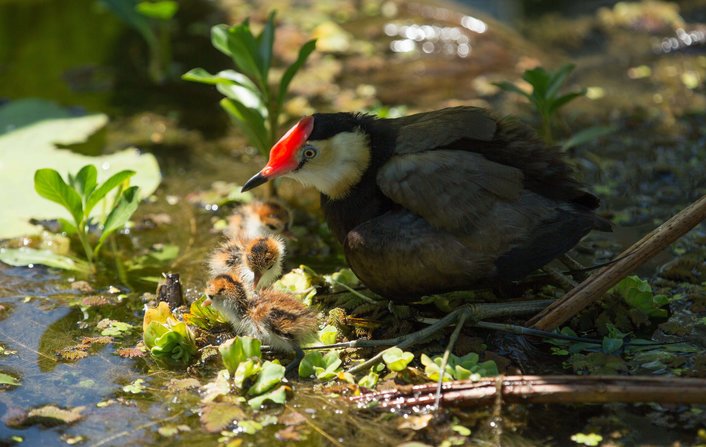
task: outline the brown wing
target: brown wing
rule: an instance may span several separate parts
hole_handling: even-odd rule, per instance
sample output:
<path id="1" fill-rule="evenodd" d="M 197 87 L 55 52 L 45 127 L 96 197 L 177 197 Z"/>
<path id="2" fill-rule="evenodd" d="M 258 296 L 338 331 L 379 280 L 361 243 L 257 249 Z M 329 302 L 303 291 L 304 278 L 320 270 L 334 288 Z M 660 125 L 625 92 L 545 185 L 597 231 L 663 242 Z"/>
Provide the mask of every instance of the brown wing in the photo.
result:
<path id="1" fill-rule="evenodd" d="M 523 190 L 523 175 L 519 169 L 489 161 L 481 155 L 470 152 L 447 150 L 437 150 L 410 154 L 394 156 L 380 168 L 377 177 L 378 186 L 383 193 L 397 204 L 423 217 L 435 227 L 449 231 L 465 233 L 475 228 L 480 219 L 499 201 L 515 201 Z"/>
<path id="2" fill-rule="evenodd" d="M 479 108 L 461 106 L 417 114 L 394 120 L 399 127 L 396 145 L 395 154 L 405 154 L 425 151 L 446 146 L 453 142 L 464 139 L 486 141 L 491 141 L 495 134 L 497 125 L 496 120 L 483 109 Z"/>
<path id="3" fill-rule="evenodd" d="M 367 287 L 384 296 L 410 300 L 425 294 L 468 288 L 482 278 L 494 276 L 495 268 L 493 263 L 496 253 L 482 250 L 471 250 L 458 239 L 449 233 L 435 229 L 421 217 L 405 210 L 389 212 L 359 225 L 349 232 L 344 243 L 345 254 L 350 266 Z"/>

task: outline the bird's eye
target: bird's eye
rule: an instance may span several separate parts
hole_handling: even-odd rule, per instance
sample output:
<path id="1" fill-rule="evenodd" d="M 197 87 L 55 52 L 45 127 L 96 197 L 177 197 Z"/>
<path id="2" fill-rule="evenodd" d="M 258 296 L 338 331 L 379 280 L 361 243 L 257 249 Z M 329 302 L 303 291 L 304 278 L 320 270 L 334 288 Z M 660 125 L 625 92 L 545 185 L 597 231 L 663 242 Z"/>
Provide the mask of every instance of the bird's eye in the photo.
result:
<path id="1" fill-rule="evenodd" d="M 312 146 L 306 146 L 303 151 L 303 158 L 309 160 L 315 158 L 318 154 L 318 152 L 316 148 Z"/>

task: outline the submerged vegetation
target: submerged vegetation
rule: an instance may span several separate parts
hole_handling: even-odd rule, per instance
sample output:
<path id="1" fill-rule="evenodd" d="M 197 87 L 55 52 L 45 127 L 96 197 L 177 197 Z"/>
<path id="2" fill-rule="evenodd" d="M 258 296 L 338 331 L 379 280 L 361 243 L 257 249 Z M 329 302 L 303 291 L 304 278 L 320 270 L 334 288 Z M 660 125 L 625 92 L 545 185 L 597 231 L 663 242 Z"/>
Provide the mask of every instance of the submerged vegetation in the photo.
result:
<path id="1" fill-rule="evenodd" d="M 547 142 L 558 142 L 602 200 L 602 216 L 623 225 L 617 235 L 590 235 L 574 252 L 585 265 L 608 262 L 624 250 L 625 246 L 705 192 L 704 63 L 697 44 L 682 41 L 669 56 L 654 53 L 650 38 L 686 35 L 697 43 L 697 27 L 680 18 L 670 2 L 624 4 L 574 20 L 559 19 L 564 27 L 542 26 L 541 33 L 563 30 L 561 36 L 535 36 L 566 51 L 569 45 L 581 45 L 599 34 L 605 41 L 600 53 L 585 57 L 571 47 L 572 63 L 547 70 L 558 59 L 525 41 L 521 51 L 513 49 L 517 37 L 460 9 L 459 15 L 448 14 L 454 7 L 415 8 L 404 2 L 313 4 L 308 9 L 281 6 L 282 24 L 266 7 L 244 2 L 208 2 L 217 12 L 188 27 L 176 27 L 176 12 L 188 14 L 207 2 L 100 1 L 126 9 L 122 19 L 140 33 L 153 57 L 149 95 L 170 95 L 189 84 L 172 78 L 177 67 L 196 67 L 182 78 L 215 86 L 224 97 L 221 106 L 239 127 L 222 135 L 194 127 L 185 111 L 119 111 L 105 131 L 106 118 L 33 100 L 0 104 L 0 184 L 9 192 L 0 197 L 0 445 L 702 445 L 704 438 L 703 406 L 687 404 L 563 405 L 514 404 L 499 398 L 486 406 L 414 405 L 414 399 L 429 397 L 413 390 L 437 381 L 443 390 L 486 378 L 521 374 L 681 378 L 706 378 L 703 334 L 706 327 L 706 234 L 702 225 L 633 276 L 626 277 L 599 301 L 549 333 L 514 336 L 526 326 L 524 318 L 504 318 L 486 326 L 470 320 L 404 348 L 364 344 L 411 334 L 471 302 L 558 298 L 565 292 L 540 274 L 507 289 L 427 296 L 409 305 L 394 304 L 366 290 L 319 219 L 316 196 L 283 182 L 280 195 L 294 217 L 280 227 L 287 231 L 283 275 L 271 287 L 300 301 L 317 314 L 318 327 L 296 369 L 287 369 L 295 354 L 271 350 L 258 339 L 238 333 L 229 317 L 206 304 L 207 261 L 239 207 L 258 199 L 235 183 L 250 176 L 253 153 L 241 149 L 246 141 L 264 156 L 279 136 L 284 120 L 313 110 L 405 110 L 406 113 L 468 103 L 526 117 L 527 100 Z M 153 292 L 161 273 L 180 273 L 186 305 L 171 307 Z M 107 81 L 89 70 L 65 73 L 76 101 L 105 82 L 117 91 L 119 76 Z M 355 399 L 378 391 L 377 397 L 410 390 L 412 406 L 403 397 L 390 407 Z M 185 41 L 202 39 L 201 55 L 184 58 L 171 39 L 180 32 Z M 235 68 L 221 71 L 204 56 L 211 47 L 231 58 Z M 605 98 L 574 101 L 585 96 L 586 89 L 571 88 L 569 77 L 577 84 L 605 90 Z M 561 118 L 586 130 L 569 134 Z"/>

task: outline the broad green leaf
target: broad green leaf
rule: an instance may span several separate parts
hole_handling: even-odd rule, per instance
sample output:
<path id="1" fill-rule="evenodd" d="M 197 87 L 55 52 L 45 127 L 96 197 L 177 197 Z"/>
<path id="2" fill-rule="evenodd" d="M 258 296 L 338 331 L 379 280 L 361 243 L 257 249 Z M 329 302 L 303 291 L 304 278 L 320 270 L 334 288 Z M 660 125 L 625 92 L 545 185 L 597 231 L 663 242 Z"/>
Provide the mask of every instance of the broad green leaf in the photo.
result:
<path id="1" fill-rule="evenodd" d="M 546 97 L 550 98 L 554 98 L 558 95 L 559 91 L 563 85 L 568 75 L 574 70 L 575 66 L 574 64 L 565 64 L 556 71 L 550 74 L 547 87 L 546 93 Z"/>
<path id="2" fill-rule="evenodd" d="M 83 221 L 83 210 L 81 198 L 76 190 L 67 184 L 56 170 L 48 168 L 44 168 L 36 171 L 34 177 L 34 182 L 35 190 L 41 197 L 61 205 L 71 214 L 77 224 Z"/>
<path id="3" fill-rule="evenodd" d="M 171 20 L 179 8 L 177 1 L 163 0 L 154 2 L 150 1 L 142 1 L 135 6 L 136 12 L 142 15 L 153 19 L 165 21 Z"/>
<path id="4" fill-rule="evenodd" d="M 96 188 L 90 195 L 86 201 L 86 214 L 90 213 L 95 206 L 111 191 L 135 175 L 137 172 L 130 170 L 124 170 L 114 174 Z"/>
<path id="5" fill-rule="evenodd" d="M 152 321 L 147 323 L 147 327 L 143 333 L 143 340 L 146 346 L 151 349 L 157 345 L 157 340 L 168 332 L 169 330 L 167 326 L 156 321 Z"/>
<path id="6" fill-rule="evenodd" d="M 236 371 L 239 364 L 244 361 L 250 358 L 260 359 L 261 355 L 260 347 L 261 343 L 258 339 L 244 336 L 230 339 L 220 345 L 219 350 L 224 364 L 231 375 Z"/>
<path id="7" fill-rule="evenodd" d="M 579 146 L 593 140 L 613 133 L 617 131 L 617 127 L 613 126 L 594 126 L 582 130 L 573 134 L 571 137 L 562 143 L 561 148 L 565 151 L 575 146 Z"/>
<path id="8" fill-rule="evenodd" d="M 228 26 L 224 24 L 220 24 L 212 27 L 211 30 L 211 42 L 213 46 L 224 54 L 228 56 L 232 56 L 231 52 L 228 45 Z"/>
<path id="9" fill-rule="evenodd" d="M 527 70 L 523 74 L 522 78 L 526 81 L 533 87 L 532 96 L 543 98 L 547 98 L 547 91 L 549 83 L 549 76 L 545 69 L 541 67 L 538 67 L 533 69 Z"/>
<path id="10" fill-rule="evenodd" d="M 260 94 L 238 84 L 232 82 L 228 83 L 220 83 L 216 85 L 218 91 L 225 96 L 233 100 L 241 103 L 247 108 L 255 110 L 259 116 L 257 121 L 264 121 L 268 113 L 261 99 Z"/>
<path id="11" fill-rule="evenodd" d="M 0 261 L 10 265 L 17 266 L 42 265 L 50 267 L 87 273 L 90 271 L 90 266 L 85 262 L 81 260 L 57 254 L 49 250 L 38 250 L 27 247 L 23 247 L 18 249 L 12 249 L 0 248 Z"/>
<path id="12" fill-rule="evenodd" d="M 378 382 L 379 378 L 379 374 L 372 370 L 366 375 L 362 377 L 358 382 L 359 386 L 371 389 L 375 388 Z"/>
<path id="13" fill-rule="evenodd" d="M 253 396 L 259 395 L 271 389 L 283 380 L 285 373 L 285 367 L 279 364 L 268 361 L 265 361 L 262 365 L 261 369 L 254 384 L 250 388 L 247 394 Z"/>
<path id="14" fill-rule="evenodd" d="M 249 77 L 259 85 L 265 87 L 267 80 L 262 77 L 257 50 L 257 45 L 255 39 L 250 30 L 247 19 L 239 25 L 235 25 L 228 29 L 228 38 L 227 43 L 233 62 L 240 71 Z"/>
<path id="15" fill-rule="evenodd" d="M 223 98 L 220 102 L 222 108 L 226 110 L 243 131 L 250 142 L 257 148 L 259 152 L 264 154 L 269 150 L 268 143 L 267 131 L 264 124 L 264 119 L 256 110 L 248 108 L 240 102 L 229 98 Z"/>
<path id="16" fill-rule="evenodd" d="M 273 47 L 275 36 L 275 20 L 276 12 L 272 11 L 269 16 L 267 22 L 266 22 L 260 35 L 256 38 L 263 79 L 267 80 L 271 64 L 273 52 Z"/>
<path id="17" fill-rule="evenodd" d="M 247 401 L 250 407 L 256 410 L 262 407 L 262 406 L 266 401 L 270 401 L 274 403 L 280 404 L 284 404 L 286 401 L 287 395 L 286 391 L 287 387 L 283 385 L 269 392 L 253 398 Z"/>
<path id="18" fill-rule="evenodd" d="M 298 369 L 298 375 L 303 378 L 309 378 L 315 375 L 314 367 L 324 367 L 325 365 L 321 352 L 317 351 L 311 351 L 306 353 L 300 362 Z"/>
<path id="19" fill-rule="evenodd" d="M 553 113 L 561 107 L 573 100 L 579 97 L 585 96 L 586 89 L 579 90 L 581 91 L 572 92 L 560 97 L 553 101 L 551 101 L 548 109 L 549 113 Z"/>
<path id="20" fill-rule="evenodd" d="M 34 189 L 33 179 L 36 169 L 50 166 L 63 175 L 75 173 L 88 164 L 98 166 L 98 181 L 124 169 L 131 169 L 137 172 L 131 180 L 132 184 L 140 186 L 145 198 L 153 193 L 161 181 L 160 171 L 155 156 L 143 153 L 133 148 L 109 155 L 95 157 L 78 154 L 65 149 L 59 149 L 56 145 L 70 145 L 80 143 L 106 124 L 108 118 L 103 115 L 58 118 L 54 107 L 50 107 L 51 103 L 34 100 L 19 100 L 0 106 L 0 116 L 11 117 L 16 111 L 21 115 L 31 115 L 31 122 L 0 135 L 0 188 L 13 194 L 0 194 L 0 239 L 10 238 L 38 233 L 42 228 L 30 223 L 30 219 L 53 219 L 67 215 L 64 208 L 39 196 Z"/>
<path id="21" fill-rule="evenodd" d="M 338 331 L 336 327 L 331 325 L 328 325 L 318 332 L 319 339 L 323 344 L 327 345 L 336 343 L 337 335 L 338 335 Z"/>
<path id="22" fill-rule="evenodd" d="M 84 209 L 86 214 L 90 214 L 90 209 L 85 207 L 85 200 L 95 188 L 97 184 L 97 169 L 92 163 L 81 168 L 74 178 L 73 186 L 78 192 L 84 202 Z"/>
<path id="23" fill-rule="evenodd" d="M 116 206 L 111 211 L 106 219 L 96 251 L 110 234 L 125 225 L 136 210 L 139 204 L 139 187 L 133 186 L 125 190 L 122 194 Z"/>
<path id="24" fill-rule="evenodd" d="M 254 360 L 251 358 L 243 361 L 239 363 L 233 375 L 233 382 L 235 386 L 242 389 L 246 380 L 251 377 L 256 375 L 262 370 L 262 366 L 259 360 Z"/>
<path id="25" fill-rule="evenodd" d="M 12 376 L 5 373 L 0 373 L 0 385 L 4 385 L 19 386 L 20 384 L 19 380 L 16 378 Z"/>
<path id="26" fill-rule="evenodd" d="M 505 81 L 501 81 L 503 82 L 498 82 L 492 83 L 501 89 L 505 91 L 517 93 L 528 98 L 530 97 L 530 94 L 516 86 L 515 84 Z"/>
<path id="27" fill-rule="evenodd" d="M 175 318 L 170 310 L 169 305 L 165 302 L 162 301 L 158 303 L 157 307 L 150 307 L 146 308 L 143 318 L 143 332 L 146 332 L 148 327 L 150 323 L 155 322 L 163 325 L 167 325 L 169 319 L 175 320 Z M 148 344 L 148 348 L 152 346 Z"/>
<path id="28" fill-rule="evenodd" d="M 280 81 L 279 92 L 277 97 L 278 104 L 283 104 L 289 87 L 289 85 L 296 74 L 306 61 L 311 53 L 315 50 L 316 44 L 316 40 L 310 40 L 302 46 L 295 62 L 286 69 Z"/>
<path id="29" fill-rule="evenodd" d="M 401 349 L 396 347 L 392 347 L 384 351 L 382 356 L 383 360 L 388 368 L 392 371 L 401 371 L 405 369 L 410 362 L 414 359 L 414 355 L 410 352 L 406 352 Z"/>

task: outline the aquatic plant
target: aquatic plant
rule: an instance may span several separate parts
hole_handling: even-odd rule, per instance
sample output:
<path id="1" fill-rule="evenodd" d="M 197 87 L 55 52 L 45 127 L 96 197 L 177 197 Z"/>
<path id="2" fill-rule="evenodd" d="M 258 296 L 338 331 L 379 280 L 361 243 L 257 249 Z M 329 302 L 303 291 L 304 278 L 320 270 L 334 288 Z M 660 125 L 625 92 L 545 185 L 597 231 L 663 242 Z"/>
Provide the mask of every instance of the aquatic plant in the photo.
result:
<path id="1" fill-rule="evenodd" d="M 149 62 L 148 73 L 151 80 L 156 83 L 161 83 L 166 79 L 169 67 L 172 61 L 171 48 L 171 35 L 173 27 L 173 19 L 179 8 L 178 2 L 173 0 L 143 1 L 139 0 L 101 0 L 103 4 L 119 18 L 138 32 L 146 42 L 149 50 Z"/>
<path id="2" fill-rule="evenodd" d="M 271 83 L 270 75 L 273 59 L 273 46 L 275 38 L 275 12 L 272 12 L 259 35 L 253 34 L 247 17 L 242 23 L 233 26 L 217 25 L 211 29 L 211 40 L 214 47 L 232 59 L 236 69 L 222 71 L 212 75 L 202 68 L 194 68 L 181 77 L 186 80 L 213 85 L 226 97 L 220 101 L 221 106 L 242 130 L 249 141 L 261 154 L 266 155 L 279 134 L 279 120 L 283 105 L 291 82 L 315 48 L 315 40 L 308 41 L 300 49 L 296 60 L 285 69 L 278 83 Z"/>
<path id="3" fill-rule="evenodd" d="M 118 172 L 101 184 L 97 183 L 97 168 L 93 165 L 85 165 L 76 175 L 69 174 L 67 183 L 56 170 L 49 168 L 40 169 L 35 172 L 34 179 L 35 191 L 42 197 L 63 206 L 70 214 L 73 221 L 62 218 L 58 219 L 63 230 L 71 235 L 76 235 L 82 245 L 87 260 L 93 269 L 93 261 L 99 254 L 101 247 L 110 235 L 125 225 L 139 205 L 139 186 L 129 186 L 129 180 L 136 171 L 125 170 Z M 89 231 L 93 224 L 97 224 L 100 234 L 93 246 Z M 99 203 L 103 203 L 106 211 L 98 218 L 92 215 L 92 211 Z M 115 190 L 114 199 L 111 205 L 105 205 L 104 199 Z"/>
<path id="4" fill-rule="evenodd" d="M 146 309 L 143 320 L 143 341 L 149 350 L 152 357 L 160 363 L 172 367 L 179 367 L 188 366 L 198 351 L 194 341 L 194 337 L 186 323 L 177 320 L 171 312 L 167 303 L 161 301 L 156 308 Z"/>
<path id="5" fill-rule="evenodd" d="M 548 71 L 541 67 L 526 70 L 522 77 L 532 88 L 531 92 L 527 92 L 516 85 L 506 81 L 494 84 L 503 90 L 519 94 L 527 98 L 541 118 L 541 136 L 549 143 L 553 143 L 552 129 L 555 125 L 556 115 L 559 109 L 571 101 L 586 94 L 586 88 L 564 94 L 559 94 L 568 76 L 576 66 L 572 64 L 565 64 L 554 72 Z"/>
<path id="6" fill-rule="evenodd" d="M 267 401 L 282 404 L 286 401 L 287 395 L 286 385 L 280 385 L 285 376 L 285 367 L 276 362 L 268 361 L 262 362 L 259 339 L 243 336 L 228 340 L 219 346 L 219 351 L 224 364 L 235 386 L 249 396 L 248 404 L 254 409 L 258 409 Z"/>
<path id="7" fill-rule="evenodd" d="M 496 376 L 499 374 L 496 363 L 491 360 L 479 362 L 479 355 L 475 353 L 470 353 L 461 357 L 452 354 L 450 355 L 443 375 L 443 381 L 460 380 L 469 379 L 475 377 L 487 377 Z M 441 372 L 442 356 L 437 356 L 432 359 L 423 353 L 420 360 L 425 367 L 425 373 L 426 377 L 437 382 Z"/>

